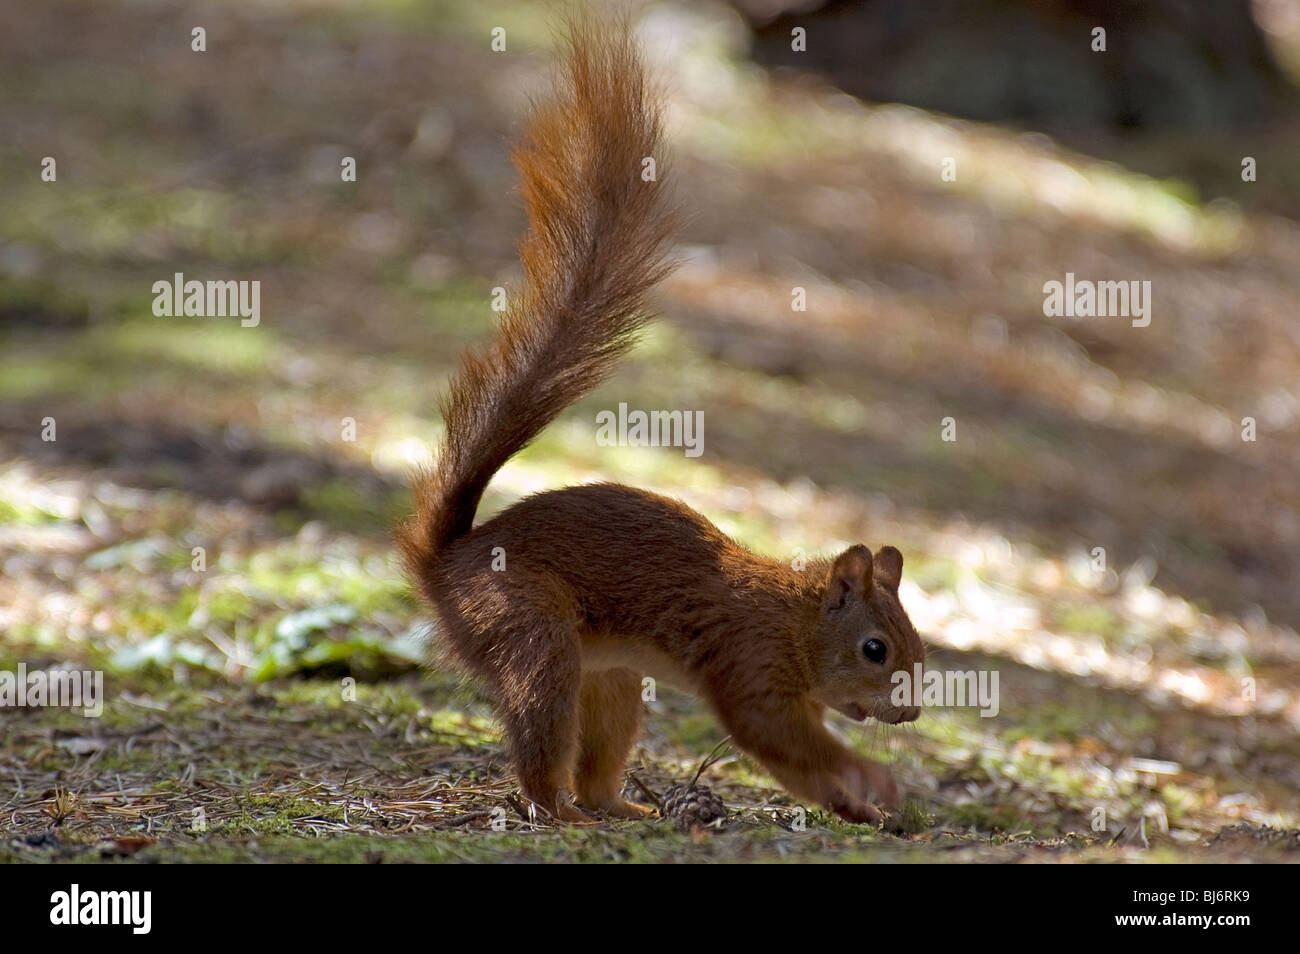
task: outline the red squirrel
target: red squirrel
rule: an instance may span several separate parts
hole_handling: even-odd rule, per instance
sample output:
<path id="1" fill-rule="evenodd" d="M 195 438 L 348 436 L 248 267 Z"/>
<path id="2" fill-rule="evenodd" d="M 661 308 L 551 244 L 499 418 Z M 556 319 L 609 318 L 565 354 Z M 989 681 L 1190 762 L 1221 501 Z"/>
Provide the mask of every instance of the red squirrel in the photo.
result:
<path id="1" fill-rule="evenodd" d="M 623 799 L 623 770 L 641 725 L 643 675 L 679 685 L 705 698 L 737 746 L 764 766 L 793 796 L 820 804 L 852 822 L 879 822 L 900 797 L 889 768 L 859 756 L 835 739 L 822 722 L 826 706 L 859 721 L 871 717 L 892 724 L 916 719 L 920 709 L 891 704 L 891 674 L 924 662 L 925 650 L 897 596 L 903 560 L 897 548 L 854 545 L 832 560 L 810 561 L 802 571 L 739 546 L 701 515 L 675 500 L 616 483 L 582 485 L 536 494 L 473 527 L 479 500 L 493 475 L 560 413 L 609 374 L 648 318 L 646 294 L 672 267 L 666 248 L 680 216 L 665 196 L 661 101 L 647 79 L 627 25 L 585 15 L 568 22 L 566 56 L 552 95 L 533 106 L 523 141 L 513 152 L 531 228 L 519 247 L 526 285 L 501 318 L 498 334 L 485 349 L 465 353 L 441 405 L 446 428 L 435 463 L 414 477 L 415 514 L 396 531 L 404 563 L 418 591 L 435 610 L 451 654 L 486 685 L 504 726 L 522 794 L 561 823 L 591 820 L 577 808 L 636 818 L 651 810 Z M 646 158 L 655 158 L 660 176 L 642 178 Z"/>

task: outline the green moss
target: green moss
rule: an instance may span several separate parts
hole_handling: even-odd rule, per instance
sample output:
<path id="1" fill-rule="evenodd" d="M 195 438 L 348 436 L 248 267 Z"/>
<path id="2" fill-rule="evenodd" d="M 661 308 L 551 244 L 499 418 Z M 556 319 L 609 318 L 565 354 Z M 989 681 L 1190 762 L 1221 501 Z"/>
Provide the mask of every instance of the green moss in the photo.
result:
<path id="1" fill-rule="evenodd" d="M 306 487 L 301 494 L 302 505 L 308 516 L 326 521 L 338 529 L 372 533 L 385 533 L 398 519 L 411 511 L 411 499 L 408 491 L 403 489 L 378 497 L 365 491 L 353 480 L 339 478 Z"/>
<path id="2" fill-rule="evenodd" d="M 1070 605 L 1058 608 L 1055 615 L 1057 625 L 1063 632 L 1102 636 L 1107 639 L 1111 639 L 1119 635 L 1122 627 L 1120 618 L 1107 607 L 1098 603 L 1089 603 L 1078 605 Z"/>
<path id="3" fill-rule="evenodd" d="M 656 720 L 656 728 L 662 727 L 663 733 L 674 743 L 690 751 L 707 752 L 720 742 L 724 735 L 714 718 L 706 713 L 695 713 Z"/>
<path id="4" fill-rule="evenodd" d="M 907 799 L 899 812 L 890 815 L 883 826 L 884 830 L 896 834 L 906 835 L 917 834 L 931 829 L 935 825 L 935 820 L 922 803 L 913 799 Z"/>
<path id="5" fill-rule="evenodd" d="M 470 746 L 499 743 L 501 739 L 500 729 L 494 720 L 479 716 L 470 716 L 459 709 L 436 709 L 430 716 L 429 727 L 437 737 L 457 743 Z"/>
<path id="6" fill-rule="evenodd" d="M 149 314 L 106 331 L 101 342 L 113 359 L 128 362 L 135 368 L 167 368 L 174 372 L 193 371 L 247 379 L 264 378 L 270 361 L 277 351 L 278 335 L 270 325 L 243 328 L 238 317 L 218 318 L 157 317 Z"/>
<path id="7" fill-rule="evenodd" d="M 35 525 L 52 524 L 60 522 L 59 517 L 29 505 L 17 505 L 6 500 L 0 499 L 0 525 L 6 524 L 19 525 Z"/>
<path id="8" fill-rule="evenodd" d="M 1156 728 L 1157 722 L 1151 714 L 1126 703 L 1110 702 L 1101 697 L 1077 698 L 1072 696 L 1049 705 L 1026 706 L 1017 708 L 1015 715 L 1016 724 L 1005 731 L 1002 738 L 1009 744 L 1025 739 L 1050 740 L 1060 738 L 1072 740 L 1096 734 L 1104 725 L 1119 725 L 1131 738 L 1138 738 Z"/>
<path id="9" fill-rule="evenodd" d="M 319 802 L 301 798 L 282 798 L 271 795 L 251 795 L 248 801 L 250 806 L 257 808 L 272 808 L 276 815 L 284 819 L 315 818 L 334 821 L 342 821 L 344 817 L 344 808 L 337 804 Z"/>
<path id="10" fill-rule="evenodd" d="M 984 832 L 1019 832 L 1031 827 L 1017 810 L 1011 806 L 978 802 L 968 802 L 950 809 L 940 817 L 941 822 L 951 827 L 969 827 Z"/>

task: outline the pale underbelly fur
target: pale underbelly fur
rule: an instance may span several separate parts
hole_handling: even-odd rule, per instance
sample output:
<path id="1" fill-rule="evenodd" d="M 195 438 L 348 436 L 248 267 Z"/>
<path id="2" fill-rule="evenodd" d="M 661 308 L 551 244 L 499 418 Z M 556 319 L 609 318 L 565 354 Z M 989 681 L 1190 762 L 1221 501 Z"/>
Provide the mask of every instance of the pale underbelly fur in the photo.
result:
<path id="1" fill-rule="evenodd" d="M 593 672 L 617 668 L 625 668 L 688 692 L 697 692 L 698 680 L 688 671 L 663 651 L 634 639 L 623 637 L 586 635 L 581 640 L 581 665 L 583 670 Z"/>

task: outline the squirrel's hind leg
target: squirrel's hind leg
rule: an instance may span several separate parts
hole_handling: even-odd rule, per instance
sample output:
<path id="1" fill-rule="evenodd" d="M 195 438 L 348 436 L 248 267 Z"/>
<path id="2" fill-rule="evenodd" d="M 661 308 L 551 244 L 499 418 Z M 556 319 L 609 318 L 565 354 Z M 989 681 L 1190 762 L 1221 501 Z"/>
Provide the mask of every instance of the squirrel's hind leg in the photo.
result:
<path id="1" fill-rule="evenodd" d="M 493 656 L 491 677 L 499 711 L 508 738 L 512 760 L 523 796 L 543 809 L 554 819 L 565 822 L 588 822 L 592 820 L 572 806 L 567 793 L 572 791 L 573 768 L 578 746 L 579 718 L 580 659 L 574 627 L 567 621 L 546 619 L 539 614 L 516 631 L 497 634 L 495 644 L 501 651 Z"/>
<path id="2" fill-rule="evenodd" d="M 624 766 L 640 730 L 642 718 L 641 681 L 639 673 L 623 668 L 583 672 L 580 693 L 579 747 L 575 777 L 575 790 L 579 804 L 587 808 L 622 817 L 639 818 L 652 814 L 652 809 L 625 800 L 622 796 Z"/>

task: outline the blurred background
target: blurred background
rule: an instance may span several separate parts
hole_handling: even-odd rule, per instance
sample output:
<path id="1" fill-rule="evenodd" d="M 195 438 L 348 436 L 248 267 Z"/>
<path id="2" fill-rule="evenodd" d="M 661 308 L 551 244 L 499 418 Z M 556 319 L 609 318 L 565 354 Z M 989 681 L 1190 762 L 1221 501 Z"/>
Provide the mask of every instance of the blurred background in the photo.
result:
<path id="1" fill-rule="evenodd" d="M 681 497 L 750 547 L 780 557 L 889 542 L 906 554 L 904 600 L 941 666 L 1001 672 L 1000 716 L 937 709 L 906 733 L 845 732 L 884 759 L 964 852 L 1146 851 L 1294 849 L 1300 781 L 1300 0 L 870 0 L 851 2 L 634 3 L 651 60 L 667 86 L 676 190 L 690 213 L 680 269 L 658 295 L 663 316 L 615 378 L 555 424 L 491 485 L 485 514 L 537 489 L 611 479 Z M 551 7 L 537 3 L 52 0 L 0 10 L 0 668 L 87 665 L 109 673 L 109 715 L 92 723 L 57 709 L 0 714 L 0 800 L 28 835 L 49 824 L 48 792 L 80 793 L 69 825 L 102 839 L 137 822 L 107 810 L 107 768 L 119 800 L 176 821 L 201 804 L 235 836 L 355 828 L 326 809 L 359 778 L 405 831 L 442 831 L 508 789 L 501 746 L 484 699 L 449 673 L 417 670 L 429 624 L 398 573 L 387 532 L 409 506 L 404 477 L 439 435 L 434 398 L 462 349 L 492 333 L 491 289 L 519 282 L 514 245 L 525 226 L 507 150 L 552 63 Z M 651 788 L 687 773 L 722 736 L 702 706 L 665 690 L 638 758 Z M 703 410 L 706 452 L 596 446 L 594 413 L 618 405 Z M 154 316 L 152 284 L 184 277 L 261 281 L 261 322 Z M 1151 282 L 1152 320 L 1045 318 L 1043 284 L 1066 277 Z M 710 771 L 729 802 L 759 815 L 789 802 L 734 755 Z M 358 701 L 340 708 L 339 679 L 357 679 Z M 340 181 L 343 157 L 356 158 L 356 182 Z M 445 811 L 411 807 L 437 790 Z M 807 289 L 807 311 L 791 311 L 794 287 Z M 506 51 L 491 50 L 492 28 L 506 28 Z M 234 797 L 196 783 L 220 776 Z"/>

